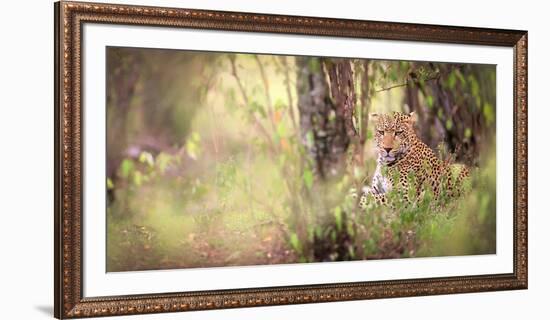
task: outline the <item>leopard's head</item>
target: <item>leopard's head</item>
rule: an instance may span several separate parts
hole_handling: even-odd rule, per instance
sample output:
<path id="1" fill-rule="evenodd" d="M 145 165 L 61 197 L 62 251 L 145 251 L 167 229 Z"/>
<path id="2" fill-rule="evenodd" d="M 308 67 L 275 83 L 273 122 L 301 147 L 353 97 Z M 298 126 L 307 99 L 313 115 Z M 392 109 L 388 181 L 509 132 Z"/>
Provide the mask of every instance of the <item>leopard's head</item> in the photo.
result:
<path id="1" fill-rule="evenodd" d="M 412 112 L 408 114 L 397 112 L 390 114 L 372 114 L 371 116 L 374 120 L 376 124 L 374 130 L 374 136 L 380 159 L 386 164 L 392 164 L 405 156 L 410 150 L 416 138 L 416 135 L 414 131 L 414 124 L 416 120 L 416 115 Z"/>

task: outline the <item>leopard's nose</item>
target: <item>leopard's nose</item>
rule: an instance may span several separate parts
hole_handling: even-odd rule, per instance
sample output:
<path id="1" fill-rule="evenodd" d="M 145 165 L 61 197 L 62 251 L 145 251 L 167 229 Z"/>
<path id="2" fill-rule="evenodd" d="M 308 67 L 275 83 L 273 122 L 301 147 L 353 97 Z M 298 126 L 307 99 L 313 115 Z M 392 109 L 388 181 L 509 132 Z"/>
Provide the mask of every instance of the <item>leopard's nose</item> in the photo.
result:
<path id="1" fill-rule="evenodd" d="M 386 148 L 385 146 L 384 151 L 385 149 L 386 153 L 388 153 L 393 149 L 391 148 Z"/>

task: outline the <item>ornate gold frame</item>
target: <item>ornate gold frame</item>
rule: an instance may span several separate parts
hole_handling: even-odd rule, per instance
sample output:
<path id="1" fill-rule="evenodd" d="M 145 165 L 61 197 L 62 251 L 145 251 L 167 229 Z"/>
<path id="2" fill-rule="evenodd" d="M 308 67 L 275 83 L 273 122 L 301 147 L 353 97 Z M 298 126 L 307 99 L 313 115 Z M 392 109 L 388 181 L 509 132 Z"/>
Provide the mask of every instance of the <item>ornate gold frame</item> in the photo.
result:
<path id="1" fill-rule="evenodd" d="M 527 288 L 527 69 L 527 31 L 486 29 L 397 23 L 213 11 L 72 2 L 63 1 L 55 4 L 55 302 L 55 317 L 62 318 L 138 314 L 164 312 L 305 303 L 489 291 Z M 330 284 L 300 286 L 163 294 L 131 295 L 87 298 L 82 295 L 82 199 L 81 82 L 81 49 L 82 24 L 100 23 L 259 32 L 301 34 L 328 36 L 470 44 L 513 47 L 514 55 L 514 272 L 509 274 L 493 274 L 489 275 Z"/>

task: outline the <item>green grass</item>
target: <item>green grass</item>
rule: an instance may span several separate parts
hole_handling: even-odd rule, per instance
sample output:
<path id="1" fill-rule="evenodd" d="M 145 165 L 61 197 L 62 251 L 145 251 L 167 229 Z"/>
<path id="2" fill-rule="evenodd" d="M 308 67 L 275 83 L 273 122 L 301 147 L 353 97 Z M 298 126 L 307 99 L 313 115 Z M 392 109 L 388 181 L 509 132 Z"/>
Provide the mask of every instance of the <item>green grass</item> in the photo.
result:
<path id="1" fill-rule="evenodd" d="M 401 201 L 400 193 L 394 192 L 388 195 L 395 208 L 371 204 L 363 211 L 355 206 L 356 199 L 346 196 L 349 184 L 346 179 L 331 185 L 315 186 L 310 190 L 297 194 L 290 194 L 276 162 L 259 155 L 251 164 L 239 158 L 223 162 L 215 173 L 185 179 L 157 174 L 138 186 L 131 182 L 117 188 L 117 200 L 108 209 L 108 270 L 113 271 L 189 267 L 328 261 L 485 254 L 495 253 L 496 221 L 496 196 L 495 161 L 493 157 L 480 168 L 473 170 L 464 195 L 457 199 L 434 200 L 429 193 L 411 204 Z M 300 179 L 295 179 L 294 183 L 305 183 Z M 197 169 L 195 173 L 201 175 L 202 171 Z M 299 207 L 304 211 L 292 211 Z"/>

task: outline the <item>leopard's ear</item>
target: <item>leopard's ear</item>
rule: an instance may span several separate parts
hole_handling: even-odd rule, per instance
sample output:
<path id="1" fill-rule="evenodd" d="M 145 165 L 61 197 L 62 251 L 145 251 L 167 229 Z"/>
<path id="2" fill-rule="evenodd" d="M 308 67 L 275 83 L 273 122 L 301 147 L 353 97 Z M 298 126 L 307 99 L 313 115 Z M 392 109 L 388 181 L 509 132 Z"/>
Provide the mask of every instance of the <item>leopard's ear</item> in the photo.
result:
<path id="1" fill-rule="evenodd" d="M 414 111 L 409 113 L 409 121 L 411 125 L 416 123 L 418 118 L 417 114 Z"/>
<path id="2" fill-rule="evenodd" d="M 380 114 L 376 113 L 371 113 L 370 116 L 371 119 L 374 120 L 378 120 L 380 116 Z"/>

